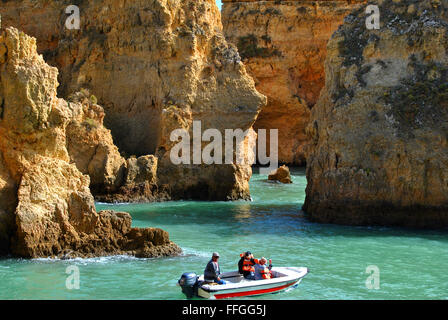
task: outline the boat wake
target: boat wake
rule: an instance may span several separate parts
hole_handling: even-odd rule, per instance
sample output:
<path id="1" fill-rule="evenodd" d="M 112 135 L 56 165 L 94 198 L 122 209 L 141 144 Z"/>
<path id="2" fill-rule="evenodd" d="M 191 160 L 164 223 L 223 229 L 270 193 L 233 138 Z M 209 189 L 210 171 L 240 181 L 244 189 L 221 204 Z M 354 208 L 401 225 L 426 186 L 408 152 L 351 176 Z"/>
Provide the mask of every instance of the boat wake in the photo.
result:
<path id="1" fill-rule="evenodd" d="M 183 252 L 181 256 L 194 256 L 208 258 L 210 257 L 210 252 L 200 251 L 195 249 L 183 247 L 181 248 Z"/>

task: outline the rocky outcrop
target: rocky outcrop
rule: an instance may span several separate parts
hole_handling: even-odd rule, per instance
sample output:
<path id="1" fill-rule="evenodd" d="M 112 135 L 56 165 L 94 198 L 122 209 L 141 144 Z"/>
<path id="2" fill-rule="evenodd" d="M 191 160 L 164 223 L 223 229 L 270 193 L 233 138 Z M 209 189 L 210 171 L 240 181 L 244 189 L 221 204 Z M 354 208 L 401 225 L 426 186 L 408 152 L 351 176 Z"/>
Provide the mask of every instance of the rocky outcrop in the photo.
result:
<path id="1" fill-rule="evenodd" d="M 227 40 L 236 45 L 250 75 L 254 77 L 257 89 L 268 97 L 268 104 L 262 110 L 254 125 L 254 129 L 278 129 L 279 162 L 297 165 L 305 165 L 305 148 L 309 140 L 306 133 L 306 128 L 310 120 L 310 110 L 315 104 L 325 81 L 324 64 L 326 54 L 326 45 L 332 34 L 342 22 L 344 17 L 362 1 L 257 1 L 223 0 L 223 8 L 222 12 L 224 29 Z"/>
<path id="2" fill-rule="evenodd" d="M 304 209 L 314 221 L 361 225 L 365 224 L 394 225 L 421 227 L 446 227 L 448 223 L 448 30 L 448 4 L 443 1 L 379 0 L 381 19 L 380 30 L 366 30 L 365 6 L 346 17 L 344 24 L 333 36 L 328 45 L 328 56 L 326 62 L 326 85 L 317 104 L 313 109 L 309 132 L 314 145 L 308 159 L 306 199 Z"/>
<path id="3" fill-rule="evenodd" d="M 164 201 L 171 200 L 170 192 L 167 185 L 160 185 L 157 177 L 158 163 L 158 159 L 154 155 L 142 156 L 138 158 L 132 157 L 125 161 L 124 170 L 124 179 L 121 186 L 114 192 L 99 192 L 95 194 L 95 198 L 100 201 L 107 202 L 117 202 L 121 203 L 126 202 L 134 202 L 138 203 L 147 202 Z"/>
<path id="4" fill-rule="evenodd" d="M 67 136 L 72 122 L 84 109 L 83 105 L 71 104 L 56 96 L 58 70 L 48 66 L 36 50 L 36 40 L 13 28 L 7 28 L 0 36 L 0 228 L 0 248 L 15 255 L 28 258 L 53 256 L 82 257 L 117 254 L 129 254 L 148 257 L 175 254 L 180 252 L 180 248 L 170 241 L 167 233 L 159 229 L 132 229 L 130 214 L 107 211 L 96 213 L 94 201 L 89 189 L 90 181 L 89 176 L 82 174 L 75 165 L 70 163 L 70 158 L 67 148 Z"/>
<path id="5" fill-rule="evenodd" d="M 202 121 L 202 129 L 215 128 L 224 133 L 224 129 L 251 129 L 261 107 L 265 105 L 267 99 L 257 92 L 252 78 L 247 74 L 235 47 L 227 43 L 223 35 L 219 11 L 214 0 L 151 0 L 123 1 L 119 0 L 93 1 L 79 1 L 81 27 L 78 31 L 65 28 L 65 22 L 69 15 L 65 14 L 66 8 L 73 3 L 67 0 L 57 2 L 21 0 L 3 2 L 0 11 L 4 26 L 17 26 L 38 39 L 40 51 L 49 63 L 60 70 L 60 95 L 66 97 L 84 87 L 98 98 L 105 111 L 104 123 L 111 131 L 115 143 L 125 157 L 153 155 L 158 158 L 158 176 L 172 198 L 203 198 L 213 200 L 249 199 L 250 165 L 172 165 L 169 155 L 174 143 L 170 141 L 170 134 L 174 129 L 183 128 L 192 133 L 192 121 Z M 111 173 L 94 169 L 98 174 L 98 182 Z M 99 150 L 100 161 L 104 160 L 104 151 Z M 108 181 L 111 187 L 117 186 L 113 179 Z"/>
<path id="6" fill-rule="evenodd" d="M 268 176 L 268 180 L 274 181 L 278 181 L 285 184 L 290 184 L 293 182 L 292 181 L 289 168 L 287 166 L 283 165 L 276 170 L 270 174 Z"/>
<path id="7" fill-rule="evenodd" d="M 80 172 L 90 175 L 90 188 L 93 194 L 104 194 L 115 193 L 124 182 L 126 167 L 126 161 L 120 154 L 117 147 L 114 144 L 110 131 L 104 127 L 103 122 L 105 114 L 103 108 L 96 104 L 96 97 L 91 95 L 86 89 L 69 96 L 68 101 L 68 106 L 71 117 L 66 129 L 67 143 L 67 148 L 71 161 L 75 163 Z"/>
<path id="8" fill-rule="evenodd" d="M 158 160 L 154 155 L 142 156 L 137 159 L 135 156 L 128 159 L 123 158 L 115 145 L 110 131 L 103 124 L 105 113 L 102 107 L 96 104 L 97 98 L 85 89 L 68 96 L 68 108 L 70 120 L 66 128 L 66 143 L 71 162 L 75 163 L 80 172 L 90 176 L 90 190 L 97 200 L 107 202 L 145 202 L 169 200 L 170 196 L 163 187 L 159 187 L 157 178 Z"/>

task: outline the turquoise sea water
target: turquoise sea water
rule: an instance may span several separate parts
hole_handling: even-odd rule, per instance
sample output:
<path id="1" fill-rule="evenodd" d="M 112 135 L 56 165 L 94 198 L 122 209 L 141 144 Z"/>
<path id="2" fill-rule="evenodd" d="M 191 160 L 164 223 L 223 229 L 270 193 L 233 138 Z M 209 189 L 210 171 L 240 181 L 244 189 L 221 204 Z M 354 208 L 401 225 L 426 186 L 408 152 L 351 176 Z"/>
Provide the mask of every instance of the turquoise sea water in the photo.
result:
<path id="1" fill-rule="evenodd" d="M 279 266 L 307 266 L 311 271 L 300 285 L 285 292 L 261 296 L 253 299 L 448 299 L 448 234 L 440 231 L 423 231 L 392 228 L 366 227 L 352 227 L 318 224 L 307 221 L 300 209 L 304 201 L 306 182 L 303 170 L 293 171 L 293 185 L 284 185 L 267 182 L 266 177 L 255 174 L 251 181 L 252 202 L 199 202 L 187 201 L 149 204 L 97 205 L 98 209 L 110 209 L 131 212 L 135 226 L 143 227 L 151 226 L 163 228 L 169 232 L 172 240 L 183 248 L 184 256 L 159 259 L 139 259 L 128 257 L 110 257 L 67 261 L 44 259 L 33 260 L 9 259 L 0 260 L 0 299 L 185 299 L 175 283 L 183 272 L 190 271 L 202 273 L 212 251 L 219 251 L 221 255 L 220 262 L 224 272 L 234 270 L 241 252 L 250 250 L 258 257 L 263 256 L 273 259 L 273 264 Z M 70 290 L 66 288 L 67 270 L 71 266 L 78 267 L 80 274 L 80 288 Z M 368 289 L 366 268 L 373 265 L 379 268 L 379 289 Z"/>

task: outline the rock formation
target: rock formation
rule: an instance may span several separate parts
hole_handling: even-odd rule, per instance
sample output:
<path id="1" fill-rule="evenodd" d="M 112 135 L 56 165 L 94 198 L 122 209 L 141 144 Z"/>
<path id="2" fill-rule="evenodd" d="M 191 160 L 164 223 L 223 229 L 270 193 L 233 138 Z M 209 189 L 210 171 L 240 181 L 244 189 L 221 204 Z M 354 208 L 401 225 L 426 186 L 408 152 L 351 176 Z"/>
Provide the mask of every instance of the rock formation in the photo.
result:
<path id="1" fill-rule="evenodd" d="M 77 1 L 81 13 L 79 30 L 68 30 L 64 24 L 70 16 L 65 12 L 71 1 L 20 0 L 3 2 L 0 10 L 3 20 L 3 26 L 17 26 L 38 39 L 39 49 L 49 63 L 60 70 L 60 96 L 66 97 L 84 87 L 98 98 L 105 111 L 104 124 L 111 130 L 114 141 L 123 155 L 136 157 L 154 155 L 158 160 L 157 174 L 161 184 L 172 198 L 200 198 L 214 200 L 250 199 L 248 181 L 251 175 L 251 167 L 246 165 L 173 165 L 168 157 L 174 144 L 170 139 L 171 130 L 182 128 L 191 131 L 193 121 L 202 121 L 202 129 L 215 128 L 224 133 L 224 129 L 238 129 L 247 130 L 251 128 L 261 107 L 265 105 L 267 99 L 256 91 L 253 80 L 246 72 L 235 47 L 227 43 L 223 35 L 219 11 L 214 0 L 141 0 L 131 1 L 109 0 Z M 110 175 L 111 171 L 102 172 L 93 168 L 99 175 L 91 180 L 98 181 Z M 111 187 L 116 186 L 117 179 L 108 180 Z"/>
<path id="2" fill-rule="evenodd" d="M 75 164 L 71 164 L 67 146 L 67 135 L 73 139 L 72 122 L 86 112 L 86 117 L 93 119 L 102 113 L 97 109 L 95 115 L 88 113 L 83 105 L 76 102 L 70 103 L 57 97 L 56 93 L 58 72 L 56 68 L 48 66 L 36 50 L 36 39 L 28 36 L 14 28 L 7 28 L 0 36 L 0 249 L 2 254 L 8 252 L 26 258 L 55 256 L 78 257 L 85 257 L 101 255 L 128 254 L 146 257 L 168 255 L 179 253 L 181 249 L 169 240 L 168 234 L 163 230 L 151 228 L 143 229 L 132 228 L 130 214 L 107 211 L 96 213 L 94 205 L 94 200 L 89 190 L 90 178 L 79 171 Z M 101 157 L 99 151 L 93 155 L 93 159 Z M 99 177 L 108 176 L 110 172 L 103 172 Z M 73 142 L 68 144 L 74 146 Z"/>
<path id="3" fill-rule="evenodd" d="M 270 174 L 268 176 L 268 180 L 274 181 L 278 181 L 285 184 L 290 184 L 293 182 L 292 181 L 289 168 L 287 166 L 283 165 L 276 170 Z"/>
<path id="4" fill-rule="evenodd" d="M 110 130 L 106 129 L 103 124 L 105 114 L 103 108 L 95 103 L 97 98 L 86 90 L 82 89 L 68 97 L 68 106 L 71 116 L 66 131 L 67 142 L 66 143 L 71 162 L 75 163 L 79 171 L 90 176 L 90 189 L 97 200 L 108 202 L 145 202 L 167 200 L 171 198 L 162 185 L 159 189 L 157 176 L 158 160 L 155 156 L 150 155 L 126 159 L 122 157 L 114 143 Z"/>
<path id="5" fill-rule="evenodd" d="M 268 97 L 268 104 L 262 110 L 254 125 L 254 129 L 279 129 L 279 162 L 298 165 L 305 165 L 305 148 L 309 140 L 305 130 L 310 118 L 310 110 L 315 104 L 324 83 L 324 63 L 326 55 L 326 45 L 332 34 L 342 22 L 344 17 L 362 1 L 278 1 L 274 0 L 258 1 L 223 0 L 223 8 L 222 12 L 224 29 L 227 40 L 236 45 L 249 73 L 255 80 L 257 89 Z"/>
<path id="6" fill-rule="evenodd" d="M 14 215 L 14 210 L 17 204 L 17 187 L 16 182 L 12 178 L 8 169 L 4 161 L 2 153 L 0 151 L 0 222 L 0 256 L 5 254 L 9 252 L 10 246 L 10 239 L 12 235 L 14 228 L 15 224 Z M 1 51 L 0 54 L 1 57 Z"/>
<path id="7" fill-rule="evenodd" d="M 333 36 L 328 45 L 326 65 L 326 84 L 318 103 L 313 109 L 309 132 L 314 145 L 308 159 L 306 199 L 304 209 L 314 221 L 360 225 L 364 224 L 393 225 L 420 227 L 447 227 L 448 221 L 448 4 L 444 1 L 384 0 L 379 2 L 381 22 L 379 30 L 366 30 L 366 7 L 360 8 L 345 18 L 344 24 Z"/>
<path id="8" fill-rule="evenodd" d="M 114 144 L 110 131 L 104 127 L 103 122 L 105 114 L 103 108 L 96 104 L 96 97 L 92 95 L 85 89 L 68 97 L 68 107 L 70 110 L 71 118 L 66 129 L 67 143 L 67 149 L 71 160 L 83 174 L 89 174 L 91 182 L 90 187 L 93 194 L 115 193 L 124 182 L 126 166 L 126 161 L 120 154 L 117 147 Z"/>

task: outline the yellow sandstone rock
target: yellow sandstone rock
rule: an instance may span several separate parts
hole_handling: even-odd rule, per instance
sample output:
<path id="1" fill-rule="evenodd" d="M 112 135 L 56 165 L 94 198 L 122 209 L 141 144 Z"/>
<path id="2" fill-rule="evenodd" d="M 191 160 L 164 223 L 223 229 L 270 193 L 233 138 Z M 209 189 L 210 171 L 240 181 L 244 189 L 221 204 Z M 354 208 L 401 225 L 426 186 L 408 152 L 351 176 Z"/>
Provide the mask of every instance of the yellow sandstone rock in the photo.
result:
<path id="1" fill-rule="evenodd" d="M 370 224 L 441 228 L 448 226 L 448 53 L 448 4 L 444 2 L 434 9 L 431 1 L 384 1 L 380 5 L 381 21 L 380 30 L 367 30 L 365 26 L 365 7 L 361 8 L 346 18 L 346 22 L 333 36 L 328 45 L 328 54 L 326 62 L 326 85 L 317 104 L 313 109 L 309 131 L 313 146 L 308 158 L 306 199 L 304 209 L 314 221 L 361 225 Z M 407 9 L 411 2 L 414 6 L 413 10 Z"/>
<path id="2" fill-rule="evenodd" d="M 279 129 L 279 162 L 300 165 L 305 165 L 305 147 L 309 141 L 305 131 L 310 119 L 310 111 L 315 104 L 324 85 L 324 63 L 326 55 L 326 45 L 332 34 L 342 22 L 344 17 L 362 1 L 257 1 L 223 0 L 222 19 L 227 40 L 236 45 L 249 73 L 255 80 L 257 89 L 268 97 L 268 104 L 262 110 L 254 125 L 254 129 Z"/>
<path id="3" fill-rule="evenodd" d="M 0 65 L 0 93 L 2 109 L 0 116 L 0 247 L 1 254 L 10 251 L 15 255 L 29 258 L 54 256 L 65 257 L 129 254 L 140 256 L 156 256 L 180 253 L 180 248 L 170 241 L 167 232 L 157 229 L 131 229 L 131 217 L 128 213 L 102 212 L 96 213 L 94 205 L 94 201 L 89 189 L 90 178 L 79 171 L 74 163 L 70 164 L 70 157 L 66 147 L 67 143 L 67 129 L 78 116 L 76 109 L 81 113 L 82 104 L 70 108 L 68 102 L 56 96 L 58 70 L 50 67 L 36 51 L 36 40 L 13 28 L 7 28 L 0 36 L 0 45 L 7 48 L 5 57 Z M 85 113 L 92 117 L 89 110 Z"/>
<path id="4" fill-rule="evenodd" d="M 71 1 L 23 0 L 3 3 L 0 9 L 4 26 L 16 26 L 38 39 L 40 52 L 60 71 L 60 96 L 64 97 L 85 87 L 98 99 L 105 111 L 104 123 L 111 131 L 115 143 L 125 157 L 153 155 L 158 158 L 158 176 L 162 185 L 166 185 L 172 198 L 202 198 L 214 200 L 250 199 L 248 182 L 252 169 L 247 165 L 194 165 L 174 166 L 169 159 L 170 150 L 174 144 L 169 139 L 172 130 L 180 128 L 191 130 L 192 120 L 202 121 L 202 129 L 215 128 L 224 133 L 224 129 L 251 129 L 260 110 L 266 103 L 266 98 L 256 91 L 253 79 L 248 75 L 235 47 L 227 42 L 224 38 L 219 10 L 214 0 L 140 0 L 130 1 L 112 0 L 79 2 L 81 23 L 81 30 L 67 30 L 61 14 Z"/>
<path id="5" fill-rule="evenodd" d="M 277 181 L 282 182 L 280 183 L 288 184 L 292 183 L 292 180 L 290 175 L 290 171 L 288 167 L 284 165 L 275 170 L 270 175 L 269 173 L 268 180 Z"/>

